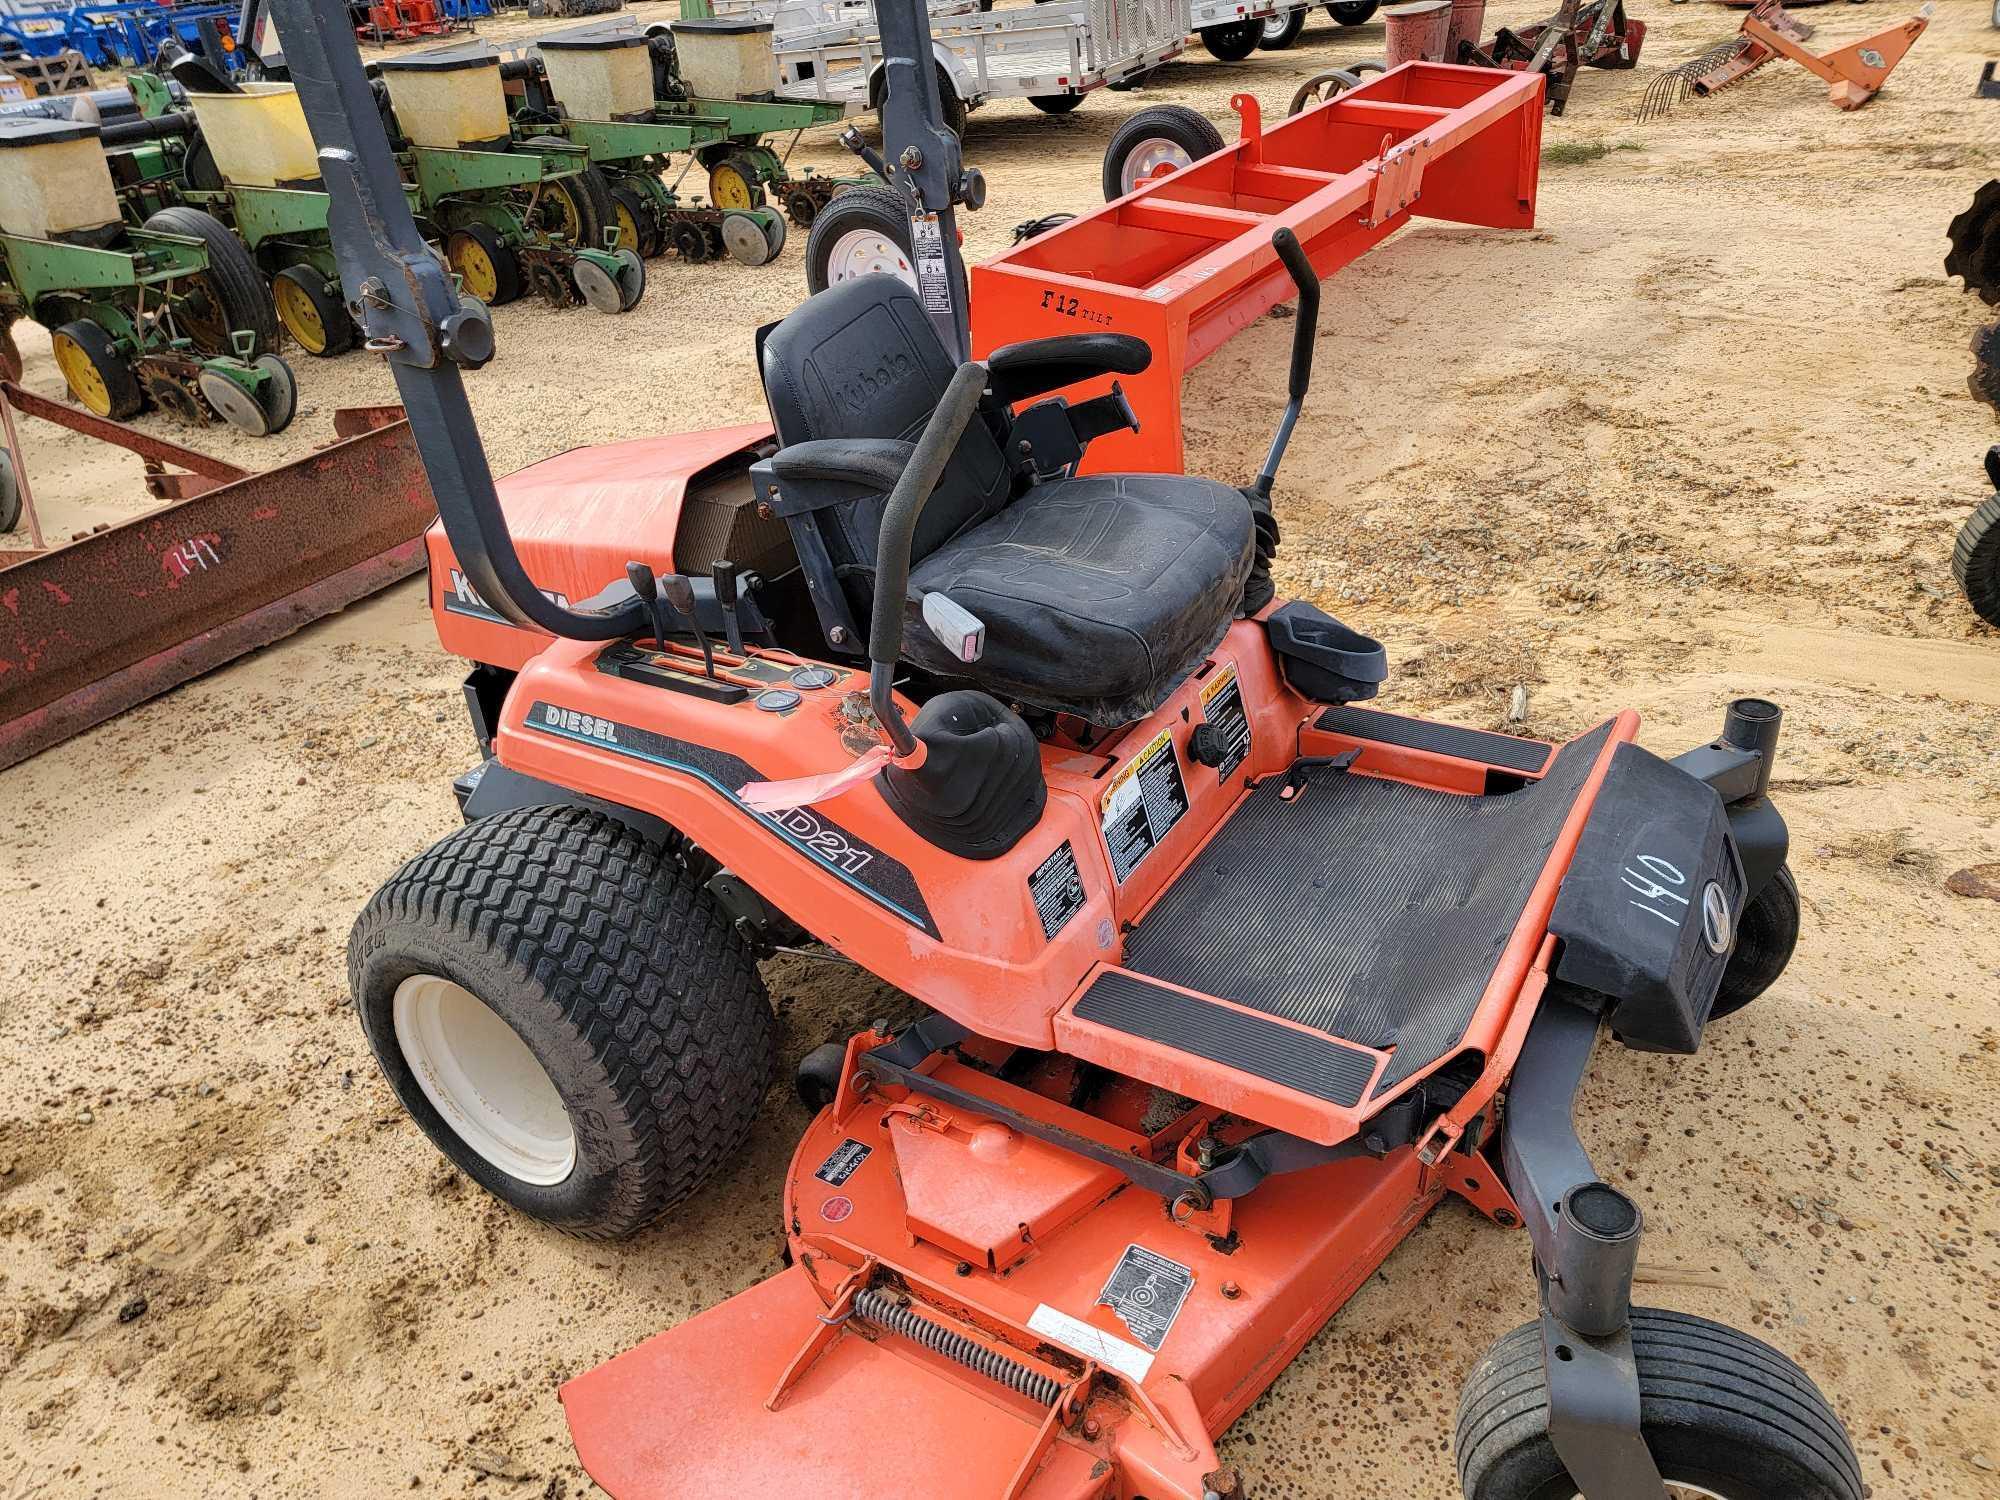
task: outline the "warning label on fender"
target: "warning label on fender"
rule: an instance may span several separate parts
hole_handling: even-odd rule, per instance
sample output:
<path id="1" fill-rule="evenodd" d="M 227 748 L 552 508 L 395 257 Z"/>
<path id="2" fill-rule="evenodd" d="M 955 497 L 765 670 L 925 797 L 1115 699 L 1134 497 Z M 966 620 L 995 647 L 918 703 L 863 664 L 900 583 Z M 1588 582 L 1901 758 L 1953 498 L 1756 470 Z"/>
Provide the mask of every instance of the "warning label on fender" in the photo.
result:
<path id="1" fill-rule="evenodd" d="M 1189 802 L 1170 731 L 1162 730 L 1133 760 L 1117 773 L 1101 797 L 1101 826 L 1116 878 L 1121 884 L 1188 811 Z"/>
<path id="2" fill-rule="evenodd" d="M 1114 1311 L 1143 1345 L 1157 1353 L 1183 1306 L 1194 1282 L 1191 1269 L 1135 1244 L 1128 1246 L 1096 1300 Z"/>
<path id="3" fill-rule="evenodd" d="M 1223 756 L 1216 766 L 1218 781 L 1225 781 L 1248 756 L 1251 746 L 1251 730 L 1244 708 L 1236 670 L 1233 665 L 1226 665 L 1203 685 L 1200 694 L 1205 721 L 1219 733 L 1225 746 Z"/>

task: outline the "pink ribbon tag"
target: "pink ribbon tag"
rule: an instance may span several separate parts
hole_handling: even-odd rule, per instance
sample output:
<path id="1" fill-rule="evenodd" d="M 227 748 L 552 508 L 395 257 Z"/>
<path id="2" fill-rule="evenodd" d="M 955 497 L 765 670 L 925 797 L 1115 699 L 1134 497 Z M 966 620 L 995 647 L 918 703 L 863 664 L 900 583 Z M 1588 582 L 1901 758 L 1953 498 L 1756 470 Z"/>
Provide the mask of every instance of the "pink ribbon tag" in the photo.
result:
<path id="1" fill-rule="evenodd" d="M 752 811 L 777 812 L 830 800 L 877 775 L 894 757 L 893 749 L 886 743 L 870 748 L 841 770 L 818 775 L 777 781 L 754 781 L 741 786 L 737 795 Z"/>

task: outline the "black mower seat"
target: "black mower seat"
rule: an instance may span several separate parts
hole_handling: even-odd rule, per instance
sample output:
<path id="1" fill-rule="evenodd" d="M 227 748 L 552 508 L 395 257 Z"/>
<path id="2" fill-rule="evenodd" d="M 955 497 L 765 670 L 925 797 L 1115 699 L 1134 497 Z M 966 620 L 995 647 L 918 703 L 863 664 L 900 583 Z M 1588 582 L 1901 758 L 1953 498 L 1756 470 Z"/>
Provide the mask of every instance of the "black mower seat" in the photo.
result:
<path id="1" fill-rule="evenodd" d="M 1130 722 L 1154 710 L 1217 646 L 1236 612 L 1254 556 L 1251 506 L 1240 491 L 1215 481 L 1172 475 L 1092 476 L 1031 484 L 1007 458 L 1011 415 L 991 403 L 975 414 L 920 518 L 912 551 L 911 594 L 943 592 L 986 624 L 986 649 L 977 663 L 959 662 L 925 627 L 914 604 L 907 611 L 902 655 L 927 671 L 986 689 L 1000 698 L 1106 725 Z M 845 439 L 831 459 L 868 478 L 833 489 L 831 501 L 784 514 L 804 565 L 822 556 L 849 612 L 848 621 L 829 620 L 826 601 L 816 600 L 836 646 L 868 617 L 873 594 L 876 540 L 890 479 L 876 475 L 897 445 L 918 437 L 955 369 L 912 291 L 895 276 L 873 275 L 834 285 L 810 298 L 766 333 L 760 350 L 765 389 L 781 446 Z M 783 486 L 786 454 L 774 461 Z M 825 468 L 798 478 L 828 480 Z"/>
<path id="2" fill-rule="evenodd" d="M 1508 792 L 1470 796 L 1321 767 L 1305 773 L 1303 792 L 1286 800 L 1283 775 L 1265 779 L 1127 937 L 1123 972 L 1155 978 L 1304 1025 L 1343 1042 L 1394 1051 L 1377 1092 L 1392 1088 L 1457 1050 L 1486 986 L 1613 727 L 1608 723 L 1560 748 L 1544 777 Z M 1268 1059 L 1256 1060 L 1257 1036 L 1231 1012 L 1163 989 L 1136 1001 L 1130 980 L 1112 970 L 1078 1000 L 1074 1013 L 1267 1077 L 1277 1076 Z M 1325 1094 L 1344 1104 L 1356 1102 L 1365 1067 Z M 1276 1066 L 1296 1071 L 1297 1057 L 1286 1056 Z"/>

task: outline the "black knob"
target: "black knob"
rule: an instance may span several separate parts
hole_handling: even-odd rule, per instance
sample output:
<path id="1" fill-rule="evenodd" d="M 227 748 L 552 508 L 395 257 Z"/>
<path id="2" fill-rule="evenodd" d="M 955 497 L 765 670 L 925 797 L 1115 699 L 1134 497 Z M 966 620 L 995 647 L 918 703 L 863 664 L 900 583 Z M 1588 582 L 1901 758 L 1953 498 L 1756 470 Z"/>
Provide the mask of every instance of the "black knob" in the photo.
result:
<path id="1" fill-rule="evenodd" d="M 1189 740 L 1188 749 L 1191 758 L 1200 764 L 1211 768 L 1219 766 L 1225 758 L 1228 746 L 1221 732 L 1208 722 L 1196 725 Z"/>

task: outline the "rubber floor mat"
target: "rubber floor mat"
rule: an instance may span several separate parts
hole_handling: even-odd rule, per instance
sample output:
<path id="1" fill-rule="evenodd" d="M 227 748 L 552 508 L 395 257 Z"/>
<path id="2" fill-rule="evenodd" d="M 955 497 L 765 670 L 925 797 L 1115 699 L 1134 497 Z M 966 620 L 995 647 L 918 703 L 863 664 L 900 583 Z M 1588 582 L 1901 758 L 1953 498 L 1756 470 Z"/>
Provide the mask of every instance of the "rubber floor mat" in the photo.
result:
<path id="1" fill-rule="evenodd" d="M 1283 776 L 1267 777 L 1127 938 L 1123 968 L 1294 1021 L 1362 1046 L 1395 1049 L 1379 1088 L 1387 1090 L 1456 1049 L 1574 803 L 1612 731 L 1609 722 L 1560 749 L 1544 778 L 1512 792 L 1483 796 L 1456 794 L 1322 768 L 1309 773 L 1303 793 L 1290 802 L 1280 799 Z"/>

